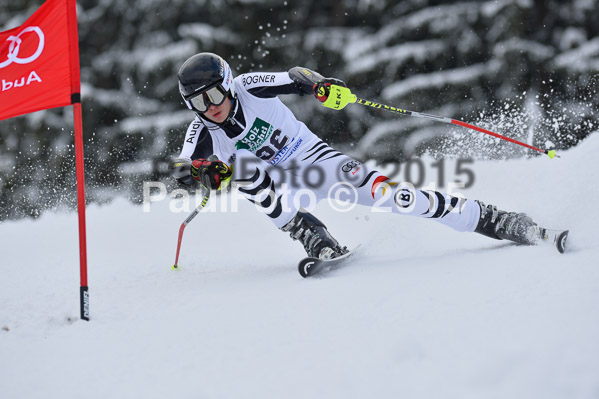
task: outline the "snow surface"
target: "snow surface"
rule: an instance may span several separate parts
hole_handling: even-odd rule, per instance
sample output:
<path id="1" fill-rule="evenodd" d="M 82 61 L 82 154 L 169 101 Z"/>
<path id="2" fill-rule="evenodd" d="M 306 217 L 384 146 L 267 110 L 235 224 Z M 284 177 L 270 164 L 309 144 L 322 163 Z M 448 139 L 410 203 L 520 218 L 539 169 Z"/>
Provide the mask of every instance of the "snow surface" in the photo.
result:
<path id="1" fill-rule="evenodd" d="M 510 210 L 525 210 L 539 223 L 558 228 L 571 228 L 572 251 L 562 256 L 548 246 L 522 247 L 467 233 L 457 233 L 432 221 L 373 212 L 361 207 L 345 213 L 334 212 L 325 201 L 315 211 L 343 244 L 363 246 L 353 262 L 323 278 L 301 279 L 295 267 L 303 251 L 248 203 L 239 203 L 239 211 L 201 213 L 186 229 L 179 271 L 171 271 L 179 225 L 187 214 L 170 212 L 168 200 L 151 204 L 150 213 L 121 199 L 105 206 L 90 206 L 87 212 L 91 322 L 79 321 L 79 276 L 76 214 L 46 213 L 38 220 L 0 223 L 0 377 L 0 398 L 527 398 L 598 398 L 599 394 L 599 253 L 596 173 L 599 168 L 599 133 L 555 159 L 541 158 L 475 163 L 476 184 L 462 193 Z"/>

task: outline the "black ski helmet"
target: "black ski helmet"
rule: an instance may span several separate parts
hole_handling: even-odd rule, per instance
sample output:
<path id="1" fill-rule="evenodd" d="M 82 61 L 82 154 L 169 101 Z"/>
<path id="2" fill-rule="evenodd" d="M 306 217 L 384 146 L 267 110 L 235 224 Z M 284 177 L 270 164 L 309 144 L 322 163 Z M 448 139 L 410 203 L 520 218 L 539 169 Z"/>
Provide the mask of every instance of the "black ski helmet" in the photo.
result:
<path id="1" fill-rule="evenodd" d="M 191 57 L 184 62 L 180 68 L 178 73 L 179 89 L 181 94 L 188 106 L 190 106 L 187 100 L 192 97 L 213 87 L 218 86 L 232 98 L 234 97 L 233 80 L 233 75 L 231 69 L 226 61 L 221 57 L 212 53 L 200 53 Z"/>

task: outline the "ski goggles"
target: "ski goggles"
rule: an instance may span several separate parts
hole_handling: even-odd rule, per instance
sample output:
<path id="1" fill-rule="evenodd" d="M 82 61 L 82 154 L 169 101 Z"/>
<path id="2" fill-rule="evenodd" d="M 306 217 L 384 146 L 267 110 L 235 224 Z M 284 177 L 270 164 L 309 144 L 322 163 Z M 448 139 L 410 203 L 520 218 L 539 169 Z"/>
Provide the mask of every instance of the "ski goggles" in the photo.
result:
<path id="1" fill-rule="evenodd" d="M 200 113 L 204 113 L 208 110 L 211 105 L 218 106 L 222 104 L 227 96 L 227 92 L 221 87 L 223 86 L 218 85 L 197 94 L 190 98 L 185 100 L 190 108 Z"/>

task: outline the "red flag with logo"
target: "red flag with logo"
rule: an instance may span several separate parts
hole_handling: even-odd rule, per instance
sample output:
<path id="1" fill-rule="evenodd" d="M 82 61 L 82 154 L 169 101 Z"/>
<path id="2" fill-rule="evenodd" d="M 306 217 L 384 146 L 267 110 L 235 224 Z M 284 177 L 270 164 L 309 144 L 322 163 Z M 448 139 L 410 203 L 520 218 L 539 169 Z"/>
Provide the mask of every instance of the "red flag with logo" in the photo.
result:
<path id="1" fill-rule="evenodd" d="M 76 0 L 47 0 L 25 23 L 16 28 L 0 33 L 0 120 L 44 109 L 73 105 L 76 172 L 77 180 L 77 197 L 79 221 L 80 287 L 80 299 L 81 319 L 89 320 L 89 297 L 87 281 L 87 255 L 86 244 L 84 171 L 82 118 L 80 88 L 79 55 L 76 7 Z"/>
<path id="2" fill-rule="evenodd" d="M 79 101 L 80 83 L 77 26 L 75 4 L 75 0 L 47 0 L 22 26 L 0 33 L 0 120 L 44 109 L 65 106 Z"/>

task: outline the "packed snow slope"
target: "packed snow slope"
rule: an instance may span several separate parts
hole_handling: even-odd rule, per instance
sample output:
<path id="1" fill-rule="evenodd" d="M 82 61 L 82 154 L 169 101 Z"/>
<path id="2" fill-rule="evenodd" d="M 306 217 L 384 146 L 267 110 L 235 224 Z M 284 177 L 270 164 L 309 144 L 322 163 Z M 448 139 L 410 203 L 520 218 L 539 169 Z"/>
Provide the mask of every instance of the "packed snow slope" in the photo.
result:
<path id="1" fill-rule="evenodd" d="M 467 233 L 458 233 L 433 221 L 355 208 L 349 212 L 334 212 L 327 203 L 320 203 L 315 212 L 344 245 L 363 244 L 353 262 L 323 278 L 301 279 L 295 267 L 304 250 L 277 229 L 249 203 L 240 203 L 238 212 L 208 212 L 200 214 L 185 230 L 179 271 L 172 271 L 178 229 L 186 214 L 170 212 L 170 200 L 152 203 L 149 213 L 120 199 L 107 206 L 90 206 L 87 212 L 91 322 L 79 321 L 79 269 L 76 214 L 48 212 L 39 219 L 0 224 L 0 398 L 404 398 L 599 398 L 599 269 L 598 210 L 599 133 L 553 160 L 546 157 L 519 160 L 473 163 L 476 183 L 462 194 L 511 210 L 527 211 L 540 225 L 571 229 L 571 252 L 561 255 L 551 246 L 524 247 Z"/>

